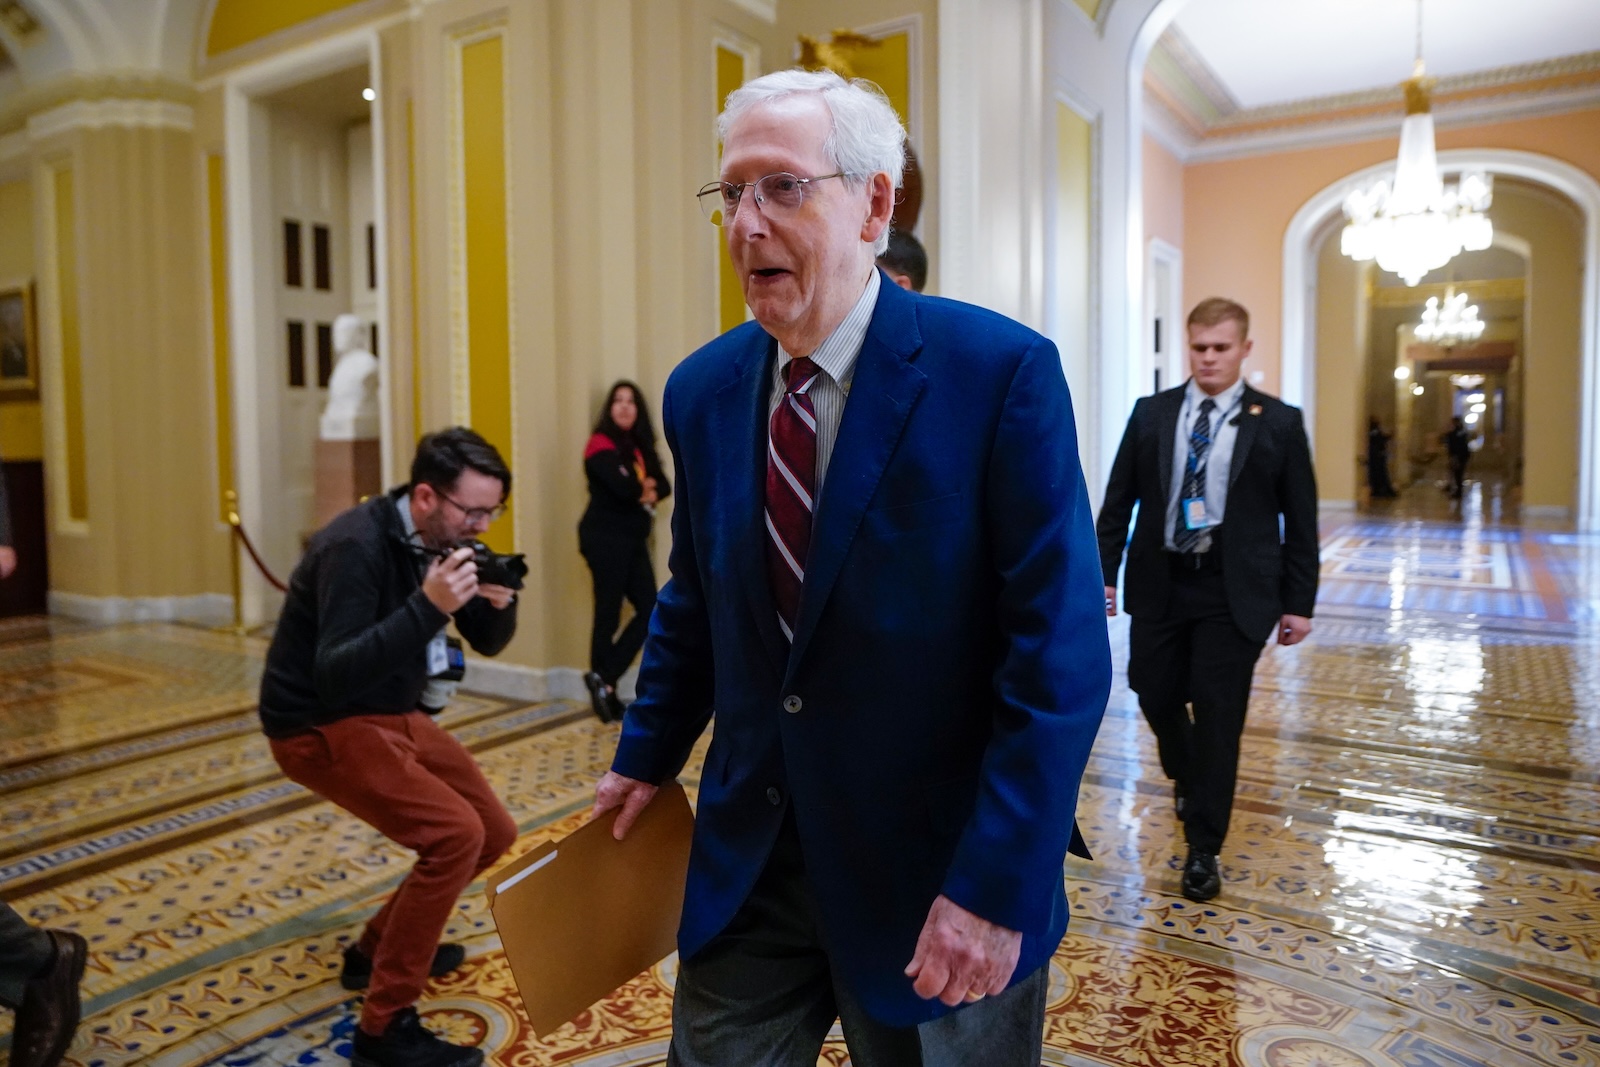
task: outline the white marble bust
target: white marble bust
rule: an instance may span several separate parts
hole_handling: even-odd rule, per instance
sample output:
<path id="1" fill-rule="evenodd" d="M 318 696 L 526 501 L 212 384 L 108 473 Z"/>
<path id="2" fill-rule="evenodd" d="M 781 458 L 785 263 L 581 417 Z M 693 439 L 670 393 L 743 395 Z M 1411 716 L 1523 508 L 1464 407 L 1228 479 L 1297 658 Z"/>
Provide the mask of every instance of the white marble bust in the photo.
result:
<path id="1" fill-rule="evenodd" d="M 333 323 L 333 340 L 337 360 L 329 382 L 329 400 L 320 420 L 320 437 L 325 440 L 353 440 L 378 438 L 380 431 L 378 400 L 379 362 L 361 343 L 366 325 L 354 314 L 340 314 Z"/>

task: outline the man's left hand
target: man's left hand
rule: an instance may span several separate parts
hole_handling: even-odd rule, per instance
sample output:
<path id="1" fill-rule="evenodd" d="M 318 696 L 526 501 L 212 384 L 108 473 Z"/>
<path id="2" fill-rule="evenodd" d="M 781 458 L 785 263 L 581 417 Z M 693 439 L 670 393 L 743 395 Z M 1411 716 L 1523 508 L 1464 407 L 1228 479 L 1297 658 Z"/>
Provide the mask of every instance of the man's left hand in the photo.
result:
<path id="1" fill-rule="evenodd" d="M 1300 643 L 1312 632 L 1312 622 L 1310 618 L 1291 614 L 1286 614 L 1281 617 L 1277 640 L 1281 646 L 1290 646 Z"/>
<path id="2" fill-rule="evenodd" d="M 987 921 L 940 895 L 934 902 L 918 940 L 915 954 L 904 974 L 914 979 L 913 990 L 924 999 L 938 998 L 942 1003 L 953 1007 L 965 1001 L 970 1003 L 1006 990 L 1020 957 L 1021 933 Z"/>
<path id="3" fill-rule="evenodd" d="M 478 595 L 488 600 L 495 609 L 502 610 L 509 606 L 515 599 L 515 591 L 507 587 L 496 585 L 482 583 L 478 584 Z"/>

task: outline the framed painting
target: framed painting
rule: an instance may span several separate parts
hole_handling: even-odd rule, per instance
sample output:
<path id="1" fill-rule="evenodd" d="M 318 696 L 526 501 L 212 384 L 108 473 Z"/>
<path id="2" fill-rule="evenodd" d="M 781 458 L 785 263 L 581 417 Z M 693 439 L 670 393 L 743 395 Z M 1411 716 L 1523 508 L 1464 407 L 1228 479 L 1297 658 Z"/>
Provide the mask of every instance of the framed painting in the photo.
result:
<path id="1" fill-rule="evenodd" d="M 32 282 L 0 285 L 0 400 L 36 396 L 38 391 L 38 373 L 39 353 L 34 308 L 34 294 Z"/>

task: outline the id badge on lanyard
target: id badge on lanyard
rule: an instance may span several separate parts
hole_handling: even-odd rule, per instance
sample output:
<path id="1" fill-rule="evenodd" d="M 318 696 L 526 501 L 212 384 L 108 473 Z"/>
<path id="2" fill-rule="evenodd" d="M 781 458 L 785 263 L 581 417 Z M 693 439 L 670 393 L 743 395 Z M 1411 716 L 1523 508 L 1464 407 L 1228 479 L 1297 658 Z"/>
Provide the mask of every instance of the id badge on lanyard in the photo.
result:
<path id="1" fill-rule="evenodd" d="M 1209 525 L 1207 517 L 1206 502 L 1204 497 L 1190 497 L 1181 499 L 1180 505 L 1186 528 L 1191 531 L 1207 529 Z"/>

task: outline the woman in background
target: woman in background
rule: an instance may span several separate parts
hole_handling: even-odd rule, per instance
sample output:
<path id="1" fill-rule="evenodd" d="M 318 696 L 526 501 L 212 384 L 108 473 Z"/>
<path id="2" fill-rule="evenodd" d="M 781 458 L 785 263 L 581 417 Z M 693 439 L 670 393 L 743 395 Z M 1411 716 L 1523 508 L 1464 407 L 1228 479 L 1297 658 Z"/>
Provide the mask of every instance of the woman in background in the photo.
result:
<path id="1" fill-rule="evenodd" d="M 641 649 L 655 602 L 657 588 L 648 546 L 656 504 L 671 493 L 657 452 L 655 432 L 639 389 L 631 381 L 618 381 L 611 388 L 583 457 L 591 500 L 579 524 L 579 547 L 593 575 L 594 615 L 591 645 L 591 669 L 584 677 L 596 715 L 604 722 L 620 721 L 625 709 L 615 690 L 618 681 Z M 617 630 L 624 598 L 633 606 L 634 615 L 619 635 Z"/>

